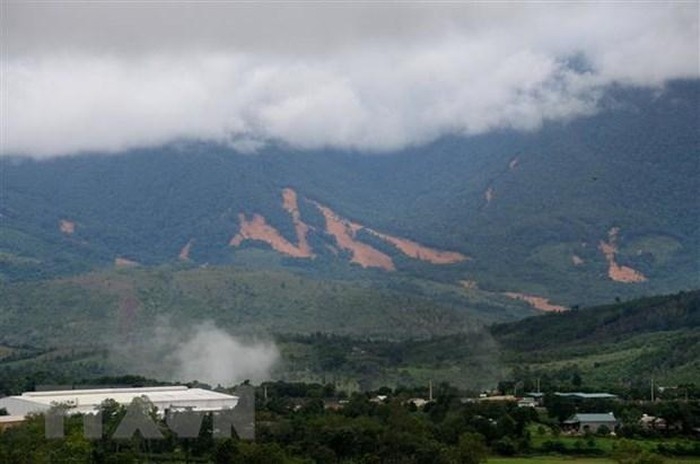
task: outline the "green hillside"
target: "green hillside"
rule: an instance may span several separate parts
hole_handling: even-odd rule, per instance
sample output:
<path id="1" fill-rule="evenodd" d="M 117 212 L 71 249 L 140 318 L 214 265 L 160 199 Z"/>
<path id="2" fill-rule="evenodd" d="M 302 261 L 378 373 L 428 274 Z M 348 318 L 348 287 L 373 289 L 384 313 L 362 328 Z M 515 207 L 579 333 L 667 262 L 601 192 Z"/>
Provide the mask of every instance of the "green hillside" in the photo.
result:
<path id="1" fill-rule="evenodd" d="M 451 284 L 470 279 L 489 292 L 518 292 L 541 296 L 563 305 L 592 305 L 623 298 L 693 289 L 700 284 L 699 184 L 700 133 L 697 129 L 700 81 L 676 81 L 659 94 L 643 89 L 608 89 L 601 113 L 563 123 L 551 123 L 533 134 L 509 131 L 467 138 L 453 137 L 391 154 L 372 156 L 333 151 L 300 152 L 281 146 L 268 146 L 255 155 L 241 155 L 226 147 L 194 142 L 185 142 L 111 156 L 80 156 L 42 161 L 4 159 L 0 204 L 0 277 L 8 281 L 34 280 L 110 267 L 118 256 L 149 266 L 175 262 L 186 243 L 192 243 L 189 257 L 194 264 L 231 264 L 247 259 L 227 245 L 239 228 L 238 213 L 259 214 L 287 240 L 296 241 L 292 217 L 281 206 L 281 189 L 292 186 L 299 194 L 301 218 L 314 229 L 308 239 L 319 259 L 267 259 L 268 268 L 304 267 L 328 274 L 346 268 L 347 254 L 334 254 L 335 239 L 323 231 L 323 217 L 310 201 L 319 201 L 345 218 L 380 231 L 443 250 L 457 251 L 474 259 L 447 266 L 433 265 L 402 256 L 395 248 L 364 234 L 357 237 L 393 257 L 400 275 Z M 610 232 L 615 231 L 613 264 L 643 277 L 632 283 L 610 280 L 610 261 L 601 250 L 601 242 L 613 241 Z M 264 243 L 245 241 L 242 249 L 270 249 Z M 61 220 L 69 222 L 73 230 L 60 232 Z"/>
<path id="2" fill-rule="evenodd" d="M 435 382 L 446 381 L 463 388 L 492 388 L 497 382 L 511 394 L 516 385 L 520 392 L 540 388 L 544 390 L 604 390 L 624 394 L 647 392 L 651 376 L 660 386 L 700 385 L 700 290 L 673 295 L 653 297 L 563 313 L 534 317 L 511 323 L 493 325 L 488 330 L 434 337 L 426 340 L 407 340 L 396 342 L 371 341 L 349 337 L 307 336 L 280 339 L 288 358 L 286 377 L 296 380 L 317 381 L 343 379 L 376 388 L 382 385 L 425 385 L 431 380 Z"/>
<path id="3" fill-rule="evenodd" d="M 660 385 L 676 385 L 686 383 L 700 384 L 700 290 L 668 296 L 662 296 L 522 320 L 514 324 L 503 324 L 492 327 L 491 332 L 503 349 L 503 361 L 514 367 L 513 380 L 528 382 L 531 389 L 536 379 L 544 377 L 548 381 L 568 384 L 572 388 L 578 386 L 618 388 L 639 382 L 649 383 L 651 377 L 655 377 Z M 570 383 L 575 375 L 582 382 L 578 385 Z"/>
<path id="4" fill-rule="evenodd" d="M 498 297 L 479 291 L 466 292 L 457 287 L 400 278 L 374 281 L 364 273 L 341 280 L 329 279 L 310 273 L 235 267 L 199 267 L 183 265 L 176 267 L 139 268 L 89 274 L 47 281 L 1 284 L 0 318 L 4 329 L 0 335 L 0 343 L 15 345 L 27 344 L 44 348 L 93 344 L 96 332 L 108 343 L 140 336 L 166 317 L 179 327 L 208 320 L 234 334 L 243 335 L 331 333 L 352 336 L 368 336 L 392 339 L 422 337 L 467 331 L 493 321 L 513 320 L 529 310 L 525 306 L 502 296 Z"/>
<path id="5" fill-rule="evenodd" d="M 210 318 L 217 326 L 246 339 L 252 329 L 274 339 L 282 357 L 270 374 L 273 379 L 336 384 L 346 390 L 379 388 L 384 385 L 425 385 L 432 380 L 470 389 L 494 388 L 498 383 L 503 390 L 535 390 L 538 384 L 545 390 L 607 390 L 623 394 L 647 391 L 651 376 L 660 386 L 700 385 L 700 291 L 642 299 L 487 326 L 481 324 L 512 318 L 517 311 L 505 299 L 500 307 L 491 299 L 445 293 L 440 297 L 410 296 L 360 279 L 351 283 L 319 280 L 299 274 L 230 268 L 207 269 L 144 269 L 92 274 L 77 279 L 4 285 L 0 314 L 4 329 L 0 341 L 0 385 L 6 391 L 20 391 L 36 383 L 76 383 L 108 375 L 155 374 L 136 359 L 114 356 L 122 348 L 128 348 L 164 335 L 153 328 L 174 331 Z M 248 306 L 236 300 L 258 294 L 270 295 Z M 282 286 L 283 293 L 269 291 Z"/>

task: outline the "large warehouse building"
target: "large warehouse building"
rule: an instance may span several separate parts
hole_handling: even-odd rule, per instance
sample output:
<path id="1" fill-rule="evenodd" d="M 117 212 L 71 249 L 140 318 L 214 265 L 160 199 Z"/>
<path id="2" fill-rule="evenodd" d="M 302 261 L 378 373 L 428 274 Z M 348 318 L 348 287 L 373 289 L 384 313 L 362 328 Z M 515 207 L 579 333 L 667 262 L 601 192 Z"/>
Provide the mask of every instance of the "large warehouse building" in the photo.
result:
<path id="1" fill-rule="evenodd" d="M 4 408 L 10 416 L 25 416 L 31 413 L 39 413 L 47 411 L 54 405 L 61 405 L 68 406 L 68 414 L 93 413 L 105 400 L 110 399 L 124 405 L 130 404 L 134 398 L 145 396 L 156 406 L 161 413 L 167 410 L 217 411 L 235 408 L 240 397 L 198 388 L 189 388 L 185 386 L 161 386 L 159 387 L 95 389 L 30 392 L 26 392 L 21 395 L 0 398 L 0 409 Z"/>

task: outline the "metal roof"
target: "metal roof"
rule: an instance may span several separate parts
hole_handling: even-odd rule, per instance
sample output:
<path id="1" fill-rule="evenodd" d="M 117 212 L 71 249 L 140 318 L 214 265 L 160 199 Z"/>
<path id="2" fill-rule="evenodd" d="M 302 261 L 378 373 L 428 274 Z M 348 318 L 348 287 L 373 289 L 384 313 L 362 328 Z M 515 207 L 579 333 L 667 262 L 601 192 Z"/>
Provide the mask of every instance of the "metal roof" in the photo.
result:
<path id="1" fill-rule="evenodd" d="M 570 418 L 568 422 L 572 423 L 575 422 L 618 422 L 613 413 L 579 413 Z"/>
<path id="2" fill-rule="evenodd" d="M 3 424 L 10 423 L 21 422 L 25 420 L 24 416 L 11 415 L 9 416 L 0 416 L 0 425 Z"/>
<path id="3" fill-rule="evenodd" d="M 617 398 L 617 395 L 606 393 L 595 393 L 573 392 L 555 392 L 555 396 L 565 397 L 569 397 L 581 399 L 613 399 Z"/>
<path id="4" fill-rule="evenodd" d="M 19 396 L 0 398 L 0 407 L 4 407 L 12 414 L 24 415 L 30 412 L 41 412 L 50 409 L 53 405 L 64 404 L 70 407 L 69 411 L 76 413 L 92 412 L 107 399 L 112 399 L 118 403 L 126 405 L 132 402 L 134 398 L 145 396 L 160 410 L 171 409 L 189 408 L 202 411 L 212 411 L 235 407 L 238 402 L 238 397 L 226 394 L 198 388 L 189 388 L 185 386 L 160 386 L 162 387 L 122 388 L 26 392 Z"/>

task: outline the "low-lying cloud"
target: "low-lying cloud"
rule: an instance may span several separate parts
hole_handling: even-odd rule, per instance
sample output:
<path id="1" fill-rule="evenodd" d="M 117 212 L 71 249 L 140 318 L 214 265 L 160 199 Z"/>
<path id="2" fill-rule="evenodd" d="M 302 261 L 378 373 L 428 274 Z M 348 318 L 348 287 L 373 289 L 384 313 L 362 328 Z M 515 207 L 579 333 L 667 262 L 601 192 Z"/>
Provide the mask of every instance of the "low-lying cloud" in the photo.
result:
<path id="1" fill-rule="evenodd" d="M 197 327 L 191 337 L 177 348 L 174 354 L 177 361 L 176 377 L 180 379 L 193 380 L 198 380 L 215 385 L 233 385 L 247 379 L 256 382 L 269 379 L 269 371 L 279 359 L 279 352 L 273 343 L 245 342 L 210 324 L 202 324 Z"/>
<path id="2" fill-rule="evenodd" d="M 273 342 L 249 340 L 234 336 L 209 321 L 186 327 L 175 326 L 166 318 L 160 318 L 155 326 L 147 333 L 142 333 L 139 339 L 128 343 L 122 342 L 112 348 L 112 362 L 127 371 L 162 380 L 185 382 L 198 381 L 213 385 L 230 386 L 238 384 L 245 380 L 250 380 L 256 383 L 269 379 L 271 371 L 280 358 L 279 351 Z"/>
<path id="3" fill-rule="evenodd" d="M 208 4 L 203 8 L 165 3 L 166 9 L 113 7 L 110 20 L 103 6 L 77 6 L 84 16 L 56 9 L 53 22 L 46 19 L 53 6 L 11 7 L 6 15 L 10 40 L 3 56 L 1 153 L 44 157 L 87 151 L 116 151 L 189 138 L 219 141 L 247 151 L 273 140 L 306 150 L 327 147 L 374 152 L 389 151 L 427 142 L 447 134 L 476 134 L 502 128 L 534 131 L 546 120 L 563 120 L 596 112 L 600 93 L 610 84 L 661 86 L 671 78 L 698 78 L 698 3 L 663 4 L 507 5 L 423 5 L 318 7 L 307 4 L 284 4 L 276 10 L 265 4 Z M 31 31 L 44 36 L 44 42 L 30 36 Z"/>

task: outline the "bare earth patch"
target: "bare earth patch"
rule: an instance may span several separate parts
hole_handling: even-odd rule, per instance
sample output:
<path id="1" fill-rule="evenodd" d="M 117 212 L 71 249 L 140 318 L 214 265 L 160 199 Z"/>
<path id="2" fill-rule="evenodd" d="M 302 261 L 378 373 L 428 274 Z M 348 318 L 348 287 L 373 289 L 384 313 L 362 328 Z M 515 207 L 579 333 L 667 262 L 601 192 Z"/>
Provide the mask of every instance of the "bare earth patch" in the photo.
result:
<path id="1" fill-rule="evenodd" d="M 516 168 L 518 166 L 519 162 L 519 158 L 517 157 L 511 160 L 509 164 L 509 169 L 512 170 Z"/>
<path id="2" fill-rule="evenodd" d="M 329 208 L 315 201 L 304 199 L 317 207 L 324 217 L 326 225 L 325 231 L 335 239 L 338 248 L 349 251 L 351 255 L 351 261 L 365 267 L 374 267 L 392 271 L 396 269 L 391 257 L 385 253 L 366 243 L 361 242 L 357 237 L 358 232 L 364 230 L 392 245 L 407 256 L 434 264 L 451 264 L 471 259 L 457 252 L 439 250 L 422 245 L 416 242 L 376 231 L 341 217 Z M 253 214 L 252 219 L 246 218 L 244 214 L 239 214 L 240 230 L 229 242 L 230 246 L 240 246 L 244 240 L 258 240 L 267 243 L 275 250 L 292 257 L 307 258 L 315 256 L 308 240 L 308 233 L 313 228 L 303 222 L 298 205 L 298 195 L 292 188 L 284 188 L 282 192 L 282 206 L 290 215 L 294 224 L 298 243 L 295 245 L 287 240 L 259 214 Z M 326 246 L 335 254 L 339 253 L 337 249 L 331 246 Z"/>
<path id="3" fill-rule="evenodd" d="M 584 260 L 578 256 L 576 255 L 572 255 L 572 262 L 574 266 L 578 266 L 584 264 Z"/>
<path id="4" fill-rule="evenodd" d="M 179 260 L 183 261 L 187 261 L 190 259 L 189 256 L 193 242 L 193 240 L 189 240 L 187 244 L 183 247 L 179 253 L 178 258 Z"/>
<path id="5" fill-rule="evenodd" d="M 457 252 L 439 250 L 427 247 L 407 239 L 400 238 L 380 233 L 371 229 L 366 229 L 370 232 L 380 238 L 392 244 L 407 256 L 434 264 L 451 264 L 471 259 L 469 257 Z"/>
<path id="6" fill-rule="evenodd" d="M 458 282 L 466 289 L 469 290 L 476 290 L 479 288 L 477 282 L 473 280 L 462 280 Z"/>
<path id="7" fill-rule="evenodd" d="M 513 299 L 525 301 L 526 302 L 536 309 L 547 312 L 560 312 L 567 311 L 567 308 L 563 306 L 552 304 L 547 298 L 513 292 L 506 292 L 505 295 Z"/>
<path id="8" fill-rule="evenodd" d="M 363 226 L 349 221 L 340 217 L 329 208 L 318 203 L 314 202 L 316 206 L 323 215 L 326 222 L 326 229 L 329 234 L 334 237 L 338 246 L 342 249 L 349 251 L 352 255 L 351 262 L 357 263 L 363 267 L 376 267 L 391 271 L 396 270 L 392 258 L 373 247 L 355 239 L 357 233 Z"/>
<path id="9" fill-rule="evenodd" d="M 307 236 L 310 229 L 308 225 L 301 220 L 301 216 L 298 207 L 297 193 L 289 187 L 282 190 L 283 202 L 283 208 L 291 214 L 295 227 L 295 229 L 298 242 L 298 249 L 309 256 L 313 256 L 312 250 L 307 240 Z"/>
<path id="10" fill-rule="evenodd" d="M 305 250 L 292 244 L 287 240 L 273 227 L 268 225 L 264 217 L 258 214 L 254 214 L 252 219 L 248 220 L 243 213 L 239 214 L 240 228 L 239 232 L 230 240 L 229 245 L 237 247 L 245 240 L 257 240 L 262 241 L 270 245 L 274 250 L 292 257 L 303 258 L 308 258 L 312 256 L 309 250 Z"/>
<path id="11" fill-rule="evenodd" d="M 624 283 L 637 283 L 646 281 L 647 279 L 643 274 L 636 270 L 627 266 L 619 265 L 616 261 L 616 255 L 618 250 L 617 245 L 617 236 L 619 232 L 619 227 L 612 227 L 608 234 L 608 242 L 601 241 L 599 245 L 600 250 L 604 255 L 609 264 L 608 275 L 611 280 Z"/>
<path id="12" fill-rule="evenodd" d="M 63 219 L 59 221 L 59 231 L 67 235 L 71 235 L 74 234 L 76 226 L 74 222 L 67 220 Z"/>

